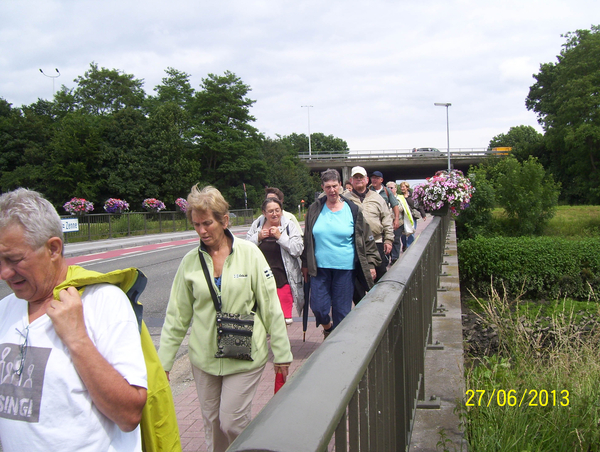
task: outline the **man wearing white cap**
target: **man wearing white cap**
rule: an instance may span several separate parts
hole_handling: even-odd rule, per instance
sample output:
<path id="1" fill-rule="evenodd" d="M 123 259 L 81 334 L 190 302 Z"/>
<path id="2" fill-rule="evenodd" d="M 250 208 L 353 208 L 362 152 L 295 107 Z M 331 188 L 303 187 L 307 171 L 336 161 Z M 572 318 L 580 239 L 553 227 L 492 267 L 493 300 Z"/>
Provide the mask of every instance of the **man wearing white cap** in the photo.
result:
<path id="1" fill-rule="evenodd" d="M 351 169 L 350 181 L 353 187 L 351 191 L 346 192 L 345 196 L 363 209 L 363 214 L 372 231 L 374 238 L 382 259 L 381 265 L 376 269 L 377 273 L 376 281 L 380 279 L 386 272 L 388 261 L 387 255 L 391 252 L 394 239 L 392 217 L 389 209 L 383 197 L 374 191 L 368 189 L 369 178 L 365 169 L 359 165 Z"/>

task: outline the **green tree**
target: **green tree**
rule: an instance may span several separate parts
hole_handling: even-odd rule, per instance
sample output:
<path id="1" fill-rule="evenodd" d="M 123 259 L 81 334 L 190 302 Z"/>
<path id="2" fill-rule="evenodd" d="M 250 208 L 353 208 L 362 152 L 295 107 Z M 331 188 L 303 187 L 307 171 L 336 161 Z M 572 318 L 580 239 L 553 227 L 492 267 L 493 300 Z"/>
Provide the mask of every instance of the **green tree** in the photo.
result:
<path id="1" fill-rule="evenodd" d="M 564 188 L 563 195 L 568 203 L 600 203 L 600 97 L 599 93 L 600 79 L 600 26 L 592 26 L 590 30 L 579 30 L 565 34 L 566 41 L 556 63 L 546 63 L 541 65 L 539 73 L 534 75 L 536 82 L 530 89 L 526 102 L 527 108 L 535 112 L 545 131 L 545 144 L 548 154 L 549 168 L 562 184 Z"/>
<path id="2" fill-rule="evenodd" d="M 3 192 L 21 187 L 26 187 L 43 191 L 48 182 L 42 168 L 46 161 L 49 143 L 52 136 L 55 124 L 50 101 L 40 100 L 30 106 L 25 106 L 20 109 L 12 108 L 11 104 L 0 98 L 0 188 Z"/>
<path id="3" fill-rule="evenodd" d="M 327 136 L 322 133 L 313 133 L 311 136 L 311 154 L 317 155 L 330 154 L 348 154 L 349 149 L 346 141 L 340 138 L 334 137 L 332 134 Z M 308 136 L 304 134 L 299 134 L 293 133 L 287 136 L 279 137 L 282 142 L 289 148 L 293 150 L 298 155 L 309 155 L 309 145 Z"/>
<path id="4" fill-rule="evenodd" d="M 149 98 L 149 103 L 162 104 L 172 102 L 184 109 L 189 105 L 193 98 L 195 92 L 190 83 L 190 75 L 170 67 L 165 70 L 167 77 L 162 78 L 162 84 L 155 87 L 154 90 L 158 95 Z"/>
<path id="5" fill-rule="evenodd" d="M 190 83 L 190 75 L 170 67 L 165 71 L 167 76 L 162 79 L 162 83 L 154 88 L 156 96 L 149 98 L 146 103 L 149 111 L 148 134 L 149 141 L 148 154 L 155 159 L 156 169 L 161 174 L 157 175 L 158 188 L 161 193 L 161 199 L 168 203 L 173 203 L 177 197 L 186 197 L 191 187 L 201 179 L 201 167 L 200 158 L 195 154 L 196 140 L 193 130 L 193 122 L 190 110 L 193 106 L 195 92 Z"/>
<path id="6" fill-rule="evenodd" d="M 0 99 L 0 150 L 0 166 L 2 191 L 4 191 L 15 188 L 15 182 L 12 173 L 24 163 L 23 157 L 25 147 L 27 146 L 23 131 L 24 121 L 21 110 L 12 108 L 12 104 L 3 99 Z"/>
<path id="7" fill-rule="evenodd" d="M 141 108 L 146 97 L 143 87 L 143 80 L 134 79 L 134 76 L 114 69 L 99 68 L 96 63 L 91 63 L 90 68 L 83 76 L 79 76 L 74 80 L 77 85 L 74 89 L 68 90 L 63 86 L 57 97 L 63 111 L 81 110 L 93 115 L 107 115 L 128 107 L 135 108 Z"/>
<path id="8" fill-rule="evenodd" d="M 457 229 L 457 238 L 464 239 L 474 238 L 480 235 L 491 235 L 493 232 L 493 222 L 492 211 L 495 206 L 495 190 L 488 176 L 485 165 L 480 165 L 469 169 L 468 176 L 474 189 L 469 207 L 463 211 L 456 217 Z"/>
<path id="9" fill-rule="evenodd" d="M 244 192 L 243 183 L 252 186 L 253 202 L 259 201 L 258 194 L 267 183 L 267 168 L 263 158 L 258 130 L 249 123 L 256 120 L 250 113 L 250 107 L 256 102 L 247 97 L 251 87 L 243 83 L 234 73 L 227 71 L 221 76 L 210 74 L 202 80 L 201 91 L 196 92 L 190 108 L 190 114 L 192 125 L 188 138 L 196 150 L 196 158 L 200 160 L 204 180 L 213 184 L 218 188 L 233 207 L 244 207 Z"/>
<path id="10" fill-rule="evenodd" d="M 498 161 L 494 167 L 487 170 L 494 185 L 498 205 L 503 208 L 508 218 L 511 228 L 519 235 L 540 234 L 547 223 L 554 215 L 560 191 L 560 184 L 556 183 L 551 175 L 547 173 L 540 163 L 533 156 L 521 164 L 515 157 L 510 156 Z"/>
<path id="11" fill-rule="evenodd" d="M 48 162 L 44 169 L 47 185 L 44 191 L 49 200 L 57 206 L 61 206 L 73 196 L 82 197 L 95 202 L 99 201 L 99 172 L 101 168 L 102 154 L 102 129 L 101 118 L 81 112 L 69 113 L 62 119 L 57 127 L 50 144 Z"/>
<path id="12" fill-rule="evenodd" d="M 139 110 L 131 108 L 126 108 L 104 117 L 98 117 L 97 122 L 101 136 L 99 155 L 98 188 L 96 202 L 103 204 L 106 199 L 113 197 L 127 200 L 133 210 L 139 210 L 143 199 L 147 197 L 160 197 L 156 179 L 161 176 L 156 163 L 148 152 L 149 142 L 149 119 Z"/>
<path id="13" fill-rule="evenodd" d="M 187 112 L 174 102 L 170 101 L 157 107 L 152 113 L 147 124 L 147 134 L 149 142 L 147 152 L 154 165 L 154 172 L 153 179 L 156 184 L 162 200 L 174 208 L 174 201 L 179 197 L 186 197 L 192 186 L 201 179 L 201 162 L 195 158 L 192 144 L 184 138 L 188 117 Z"/>
<path id="14" fill-rule="evenodd" d="M 348 154 L 349 149 L 346 141 L 340 138 L 335 137 L 332 135 L 326 135 L 322 133 L 311 134 L 311 145 L 312 151 L 316 154 Z"/>
<path id="15" fill-rule="evenodd" d="M 301 205 L 301 201 L 305 200 L 305 206 L 309 205 L 314 195 L 314 183 L 308 168 L 299 158 L 296 152 L 285 145 L 280 138 L 276 139 L 266 138 L 263 143 L 263 153 L 269 170 L 268 179 L 268 185 L 279 188 L 284 194 L 284 208 L 289 211 L 293 212 L 297 212 L 297 206 Z"/>
<path id="16" fill-rule="evenodd" d="M 537 154 L 541 145 L 542 145 L 543 135 L 537 131 L 531 126 L 519 125 L 521 126 L 511 127 L 506 134 L 503 133 L 493 137 L 489 144 L 489 148 L 502 147 L 511 147 L 512 149 L 511 154 L 521 161 L 525 160 L 528 156 Z"/>

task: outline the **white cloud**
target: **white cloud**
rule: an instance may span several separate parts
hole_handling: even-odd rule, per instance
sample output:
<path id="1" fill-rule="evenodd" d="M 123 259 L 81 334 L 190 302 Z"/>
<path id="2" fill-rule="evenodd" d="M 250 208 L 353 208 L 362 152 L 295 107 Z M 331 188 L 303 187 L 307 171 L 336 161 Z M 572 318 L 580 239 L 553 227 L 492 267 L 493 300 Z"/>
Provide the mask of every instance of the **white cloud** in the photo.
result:
<path id="1" fill-rule="evenodd" d="M 257 101 L 252 111 L 260 131 L 273 138 L 275 134 L 308 133 L 306 105 L 314 105 L 310 110 L 311 131 L 334 135 L 346 140 L 352 149 L 394 149 L 427 146 L 446 147 L 445 109 L 433 106 L 433 102 L 450 102 L 450 147 L 486 147 L 492 137 L 520 124 L 537 126 L 535 115 L 525 109 L 524 102 L 540 64 L 554 61 L 564 41 L 560 34 L 587 27 L 600 10 L 597 0 L 510 0 L 481 2 L 474 0 L 425 0 L 418 2 L 338 0 L 293 2 L 288 0 L 226 0 L 219 2 L 184 0 L 163 1 L 5 0 L 0 5 L 3 26 L 0 30 L 0 96 L 17 106 L 52 96 L 52 81 L 39 74 L 39 67 L 50 73 L 58 66 L 62 76 L 55 83 L 73 87 L 73 79 L 84 74 L 92 61 L 102 67 L 115 68 L 145 80 L 145 92 L 152 94 L 168 66 L 189 73 L 195 89 L 206 75 L 231 70 L 253 89 L 249 96 Z"/>

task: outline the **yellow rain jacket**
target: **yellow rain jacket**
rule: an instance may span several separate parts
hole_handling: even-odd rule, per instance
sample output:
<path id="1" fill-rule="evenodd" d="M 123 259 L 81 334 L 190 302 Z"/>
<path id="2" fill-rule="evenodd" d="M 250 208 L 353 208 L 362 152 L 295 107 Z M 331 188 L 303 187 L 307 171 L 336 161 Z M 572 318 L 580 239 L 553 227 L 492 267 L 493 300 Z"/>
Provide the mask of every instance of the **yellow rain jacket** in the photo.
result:
<path id="1" fill-rule="evenodd" d="M 144 289 L 147 281 L 146 277 L 142 272 L 135 268 L 113 271 L 105 274 L 89 270 L 79 266 L 69 266 L 66 280 L 54 288 L 54 298 L 58 300 L 60 291 L 69 287 L 75 287 L 82 295 L 86 286 L 102 283 L 108 283 L 119 286 L 130 300 L 140 327 L 141 343 L 147 369 L 148 386 L 147 393 L 147 401 L 143 410 L 140 424 L 142 440 L 142 448 L 144 452 L 181 452 L 181 446 L 179 432 L 171 388 L 146 325 L 142 320 L 142 306 L 137 299 Z"/>

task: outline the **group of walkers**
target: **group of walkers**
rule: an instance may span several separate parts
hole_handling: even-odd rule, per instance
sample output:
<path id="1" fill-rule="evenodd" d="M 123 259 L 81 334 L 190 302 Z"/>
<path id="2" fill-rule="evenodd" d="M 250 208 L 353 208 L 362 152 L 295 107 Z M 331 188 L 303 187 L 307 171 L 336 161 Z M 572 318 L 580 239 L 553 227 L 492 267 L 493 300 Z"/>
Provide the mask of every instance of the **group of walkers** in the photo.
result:
<path id="1" fill-rule="evenodd" d="M 338 172 L 330 168 L 321 174 L 322 194 L 307 209 L 304 232 L 295 217 L 283 209 L 283 192 L 267 187 L 261 215 L 251 226 L 244 241 L 229 231 L 229 204 L 215 187 L 193 187 L 188 197 L 187 216 L 200 238 L 200 245 L 183 256 L 172 285 L 156 361 L 168 379 L 179 348 L 190 327 L 189 356 L 204 423 L 206 441 L 211 451 L 224 451 L 250 422 L 252 401 L 272 349 L 275 374 L 285 381 L 293 358 L 287 328 L 293 321 L 294 306 L 299 315 L 305 303 L 304 288 L 310 286 L 310 307 L 326 338 L 341 322 L 400 255 L 402 234 L 394 233 L 409 224 L 417 227 L 411 195 L 396 195 L 394 183 L 382 184 L 383 175 L 376 171 L 369 178 L 363 167 L 354 167 L 345 192 Z M 176 451 L 179 438 L 165 433 L 165 418 L 153 423 L 148 417 L 173 416 L 172 397 L 156 399 L 155 372 L 151 372 L 147 350 L 142 347 L 145 327 L 135 315 L 135 297 L 144 289 L 135 283 L 144 277 L 137 271 L 103 275 L 65 264 L 62 225 L 54 207 L 37 192 L 21 189 L 0 196 L 0 276 L 15 293 L 0 301 L 0 343 L 3 349 L 0 365 L 0 396 L 18 408 L 0 410 L 0 436 L 4 450 L 61 450 L 66 443 L 74 450 L 141 451 L 156 437 Z M 154 412 L 147 413 L 152 396 Z"/>

